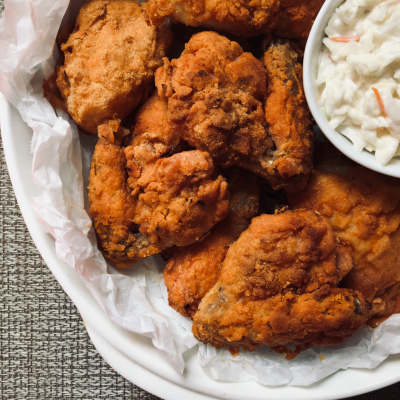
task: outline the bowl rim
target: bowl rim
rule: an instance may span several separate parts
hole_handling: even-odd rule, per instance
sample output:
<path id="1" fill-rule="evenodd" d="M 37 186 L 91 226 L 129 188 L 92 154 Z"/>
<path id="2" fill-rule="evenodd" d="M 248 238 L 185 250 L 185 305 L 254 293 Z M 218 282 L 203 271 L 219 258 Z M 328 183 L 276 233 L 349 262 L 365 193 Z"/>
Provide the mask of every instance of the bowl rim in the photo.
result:
<path id="1" fill-rule="evenodd" d="M 329 141 L 342 153 L 357 163 L 367 168 L 389 176 L 400 178 L 400 158 L 392 158 L 384 167 L 375 160 L 375 155 L 365 149 L 360 152 L 355 149 L 350 140 L 330 126 L 327 118 L 319 106 L 317 101 L 318 91 L 316 84 L 318 58 L 322 44 L 322 40 L 325 35 L 325 28 L 334 10 L 342 4 L 345 0 L 326 0 L 315 21 L 312 28 L 305 48 L 303 64 L 303 80 L 304 90 L 308 105 L 317 125 Z"/>

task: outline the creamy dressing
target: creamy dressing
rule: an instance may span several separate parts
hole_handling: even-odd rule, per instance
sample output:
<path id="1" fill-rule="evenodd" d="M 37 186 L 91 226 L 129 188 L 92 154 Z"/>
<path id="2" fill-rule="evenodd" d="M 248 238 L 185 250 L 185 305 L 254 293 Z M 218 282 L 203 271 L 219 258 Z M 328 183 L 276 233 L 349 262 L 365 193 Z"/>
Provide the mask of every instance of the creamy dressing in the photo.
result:
<path id="1" fill-rule="evenodd" d="M 326 115 L 331 126 L 351 140 L 356 150 L 360 152 L 364 149 L 375 152 L 375 158 L 382 165 L 387 164 L 391 158 L 400 155 L 399 143 L 400 139 L 400 0 L 381 1 L 377 0 L 347 0 L 333 15 L 325 31 L 327 37 L 323 39 L 324 47 L 320 57 L 317 82 L 320 94 L 319 105 Z"/>

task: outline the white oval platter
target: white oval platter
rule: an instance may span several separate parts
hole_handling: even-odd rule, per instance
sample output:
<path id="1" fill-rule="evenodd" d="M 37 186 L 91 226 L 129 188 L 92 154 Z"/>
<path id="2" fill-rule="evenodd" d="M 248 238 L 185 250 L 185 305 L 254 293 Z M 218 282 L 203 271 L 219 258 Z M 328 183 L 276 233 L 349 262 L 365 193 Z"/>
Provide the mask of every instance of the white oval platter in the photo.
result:
<path id="1" fill-rule="evenodd" d="M 77 307 L 81 314 L 93 343 L 103 357 L 117 372 L 136 385 L 166 400 L 207 400 L 214 399 L 247 400 L 272 399 L 281 400 L 322 400 L 339 399 L 372 391 L 400 381 L 400 355 L 391 356 L 374 370 L 356 369 L 343 370 L 309 387 L 266 387 L 253 382 L 235 383 L 215 381 L 206 375 L 197 362 L 197 348 L 193 349 L 185 354 L 186 368 L 183 375 L 177 374 L 153 346 L 149 339 L 125 330 L 115 325 L 104 313 L 86 288 L 79 275 L 71 268 L 56 258 L 54 238 L 42 228 L 31 205 L 31 199 L 39 194 L 39 189 L 33 182 L 31 173 L 32 157 L 30 146 L 32 131 L 22 120 L 17 110 L 0 94 L 0 116 L 3 145 L 8 169 L 17 200 L 28 229 L 38 249 L 50 270 Z"/>

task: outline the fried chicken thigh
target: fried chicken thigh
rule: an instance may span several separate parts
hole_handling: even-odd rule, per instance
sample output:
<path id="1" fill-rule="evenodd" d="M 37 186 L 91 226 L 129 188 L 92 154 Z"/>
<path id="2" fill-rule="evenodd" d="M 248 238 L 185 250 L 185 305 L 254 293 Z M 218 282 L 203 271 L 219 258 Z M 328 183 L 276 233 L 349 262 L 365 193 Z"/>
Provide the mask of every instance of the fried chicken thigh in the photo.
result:
<path id="1" fill-rule="evenodd" d="M 377 317 L 388 316 L 395 312 L 400 312 L 400 234 L 400 180 L 386 176 L 348 162 L 340 162 L 339 174 L 320 169 L 315 170 L 306 189 L 294 195 L 289 195 L 289 201 L 292 207 L 316 211 L 327 218 L 340 242 L 347 244 L 353 249 L 354 266 L 341 283 L 346 287 L 360 291 L 372 305 L 372 316 Z M 329 165 L 328 170 L 334 169 Z"/>
<path id="2" fill-rule="evenodd" d="M 331 345 L 341 343 L 364 325 L 369 317 L 369 307 L 362 294 L 351 289 L 338 288 L 337 284 L 345 273 L 351 266 L 351 253 L 347 247 L 337 244 L 335 235 L 326 218 L 309 211 L 288 212 L 272 215 L 263 215 L 254 219 L 250 226 L 230 248 L 225 259 L 219 280 L 203 299 L 193 319 L 193 332 L 196 338 L 218 348 L 224 347 L 236 354 L 240 348 L 251 351 L 260 346 L 269 345 L 281 352 L 283 348 L 289 359 L 302 350 L 313 345 Z M 298 347 L 294 353 L 283 347 L 291 343 Z"/>
<path id="3" fill-rule="evenodd" d="M 147 17 L 156 23 L 161 23 L 166 18 L 192 26 L 202 26 L 210 29 L 245 37 L 256 36 L 262 33 L 280 32 L 304 39 L 308 37 L 313 23 L 325 0 L 297 0 L 269 0 L 263 1 L 227 0 L 150 0 L 144 6 L 147 12 Z"/>
<path id="4" fill-rule="evenodd" d="M 147 87 L 152 81 L 155 71 L 162 63 L 162 59 L 167 53 L 172 43 L 172 34 L 165 24 L 157 28 L 146 22 L 140 6 L 133 1 L 111 0 L 93 0 L 83 6 L 77 18 L 75 29 L 61 48 L 65 55 L 64 65 L 59 68 L 57 74 L 57 85 L 66 104 L 68 111 L 78 125 L 90 133 L 96 134 L 98 126 L 114 118 L 123 119 L 140 103 Z"/>
<path id="5" fill-rule="evenodd" d="M 212 229 L 211 233 L 202 241 L 189 246 L 177 248 L 169 259 L 164 272 L 164 279 L 168 292 L 169 304 L 182 315 L 192 318 L 201 300 L 214 285 L 219 277 L 223 261 L 230 246 L 250 224 L 252 218 L 257 215 L 259 204 L 259 183 L 256 176 L 236 168 L 227 171 L 230 196 L 230 209 L 227 217 Z"/>
<path id="6" fill-rule="evenodd" d="M 250 170 L 268 180 L 275 189 L 284 188 L 289 191 L 299 190 L 305 184 L 310 165 L 312 134 L 309 128 L 310 121 L 306 109 L 300 80 L 301 67 L 296 64 L 296 54 L 285 45 L 271 56 L 266 55 L 265 61 L 273 79 L 270 90 L 273 97 L 267 105 L 267 116 L 271 121 L 271 134 L 264 112 L 268 92 L 266 71 L 262 63 L 249 53 L 244 53 L 238 44 L 214 32 L 202 32 L 192 36 L 180 58 L 170 62 L 164 58 L 164 66 L 156 71 L 156 84 L 160 97 L 167 99 L 169 119 L 174 130 L 193 147 L 210 153 L 217 164 L 226 167 L 234 165 Z"/>

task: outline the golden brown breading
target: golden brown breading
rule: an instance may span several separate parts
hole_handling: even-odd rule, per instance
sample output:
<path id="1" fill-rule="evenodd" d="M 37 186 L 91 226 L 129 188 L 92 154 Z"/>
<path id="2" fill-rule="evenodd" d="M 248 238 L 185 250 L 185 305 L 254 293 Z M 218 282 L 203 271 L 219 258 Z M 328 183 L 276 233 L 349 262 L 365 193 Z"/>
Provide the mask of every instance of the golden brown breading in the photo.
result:
<path id="1" fill-rule="evenodd" d="M 316 169 L 306 189 L 289 197 L 289 202 L 293 207 L 316 211 L 328 218 L 333 230 L 340 241 L 349 245 L 353 250 L 354 267 L 344 279 L 342 284 L 346 287 L 360 291 L 368 301 L 372 303 L 374 316 L 387 316 L 395 312 L 400 312 L 400 308 L 396 308 L 396 293 L 400 294 L 398 282 L 400 282 L 400 255 L 398 249 L 400 245 L 400 180 L 376 173 L 363 167 L 341 162 L 339 170 L 341 173 L 328 172 L 321 169 Z M 391 292 L 385 296 L 386 291 Z M 333 169 L 328 165 L 329 170 Z"/>
<path id="2" fill-rule="evenodd" d="M 192 318 L 201 300 L 217 281 L 222 267 L 222 263 L 230 246 L 250 224 L 252 218 L 257 215 L 259 204 L 259 183 L 257 177 L 245 171 L 234 168 L 227 171 L 230 196 L 230 208 L 228 216 L 212 229 L 210 234 L 202 241 L 186 247 L 177 248 L 170 257 L 164 271 L 164 279 L 168 292 L 169 305 L 183 315 Z"/>
<path id="3" fill-rule="evenodd" d="M 305 185 L 308 171 L 311 166 L 310 160 L 312 136 L 309 126 L 310 122 L 306 108 L 300 81 L 301 77 L 301 66 L 296 63 L 296 53 L 290 50 L 288 45 L 281 45 L 271 58 L 267 54 L 265 59 L 272 76 L 272 99 L 267 105 L 267 117 L 271 119 L 270 130 L 263 110 L 267 96 L 266 71 L 261 62 L 248 53 L 244 53 L 238 44 L 214 32 L 202 32 L 193 36 L 179 59 L 169 61 L 164 58 L 164 66 L 156 71 L 156 84 L 160 96 L 168 100 L 168 113 L 173 129 L 193 147 L 210 153 L 216 163 L 225 167 L 235 165 L 249 170 L 268 180 L 275 189 L 284 188 L 288 191 L 297 191 Z M 276 118 L 283 118 L 281 123 L 276 122 Z M 274 110 L 280 113 L 272 117 Z M 273 139 L 277 141 L 275 152 Z"/>
<path id="4" fill-rule="evenodd" d="M 268 97 L 265 111 L 266 119 L 269 125 L 269 133 L 276 147 L 271 160 L 277 173 L 275 187 L 279 185 L 283 178 L 293 178 L 286 183 L 281 184 L 282 188 L 289 185 L 289 191 L 296 191 L 304 187 L 309 177 L 309 173 L 312 168 L 312 147 L 314 136 L 311 126 L 310 114 L 306 102 L 302 84 L 303 73 L 301 64 L 297 62 L 298 55 L 287 41 L 274 39 L 267 39 L 263 44 L 265 51 L 263 60 L 268 72 Z"/>
<path id="5" fill-rule="evenodd" d="M 325 0 L 263 0 L 248 1 L 242 0 L 150 0 L 143 5 L 147 12 L 147 17 L 157 24 L 170 17 L 173 21 L 193 26 L 203 26 L 209 29 L 226 32 L 236 35 L 248 37 L 258 35 L 262 33 L 282 32 L 286 35 L 291 34 L 306 40 L 316 17 Z"/>
<path id="6" fill-rule="evenodd" d="M 96 146 L 91 165 L 89 191 L 90 213 L 94 221 L 94 226 L 97 233 L 99 247 L 105 257 L 110 263 L 119 268 L 126 268 L 143 259 L 162 250 L 155 244 L 150 243 L 149 239 L 138 232 L 137 226 L 134 222 L 136 199 L 131 195 L 127 182 L 125 151 L 120 147 L 120 142 L 125 133 L 116 120 L 99 127 L 99 140 Z"/>
<path id="7" fill-rule="evenodd" d="M 65 64 L 58 69 L 57 85 L 66 103 L 69 112 L 78 125 L 92 134 L 96 134 L 98 126 L 110 119 L 116 118 L 123 119 L 139 104 L 146 88 L 151 82 L 155 71 L 161 64 L 172 43 L 172 34 L 165 24 L 157 28 L 146 22 L 140 6 L 133 1 L 111 0 L 93 0 L 82 7 L 77 19 L 74 32 L 70 36 L 68 41 L 60 47 L 65 55 Z"/>
<path id="8" fill-rule="evenodd" d="M 350 289 L 341 289 L 336 287 L 340 277 L 338 264 L 344 261 L 341 257 L 337 257 L 337 248 L 336 237 L 326 218 L 309 211 L 288 212 L 254 218 L 250 226 L 230 248 L 226 257 L 220 277 L 216 284 L 200 303 L 198 312 L 194 315 L 193 332 L 195 337 L 218 348 L 225 347 L 235 354 L 241 348 L 251 351 L 262 345 L 278 346 L 278 350 L 290 343 L 299 346 L 294 354 L 287 350 L 289 358 L 294 356 L 300 350 L 313 345 L 329 345 L 342 343 L 357 330 L 366 324 L 369 313 L 369 308 L 362 294 Z M 346 264 L 351 263 L 350 253 L 344 252 Z"/>

